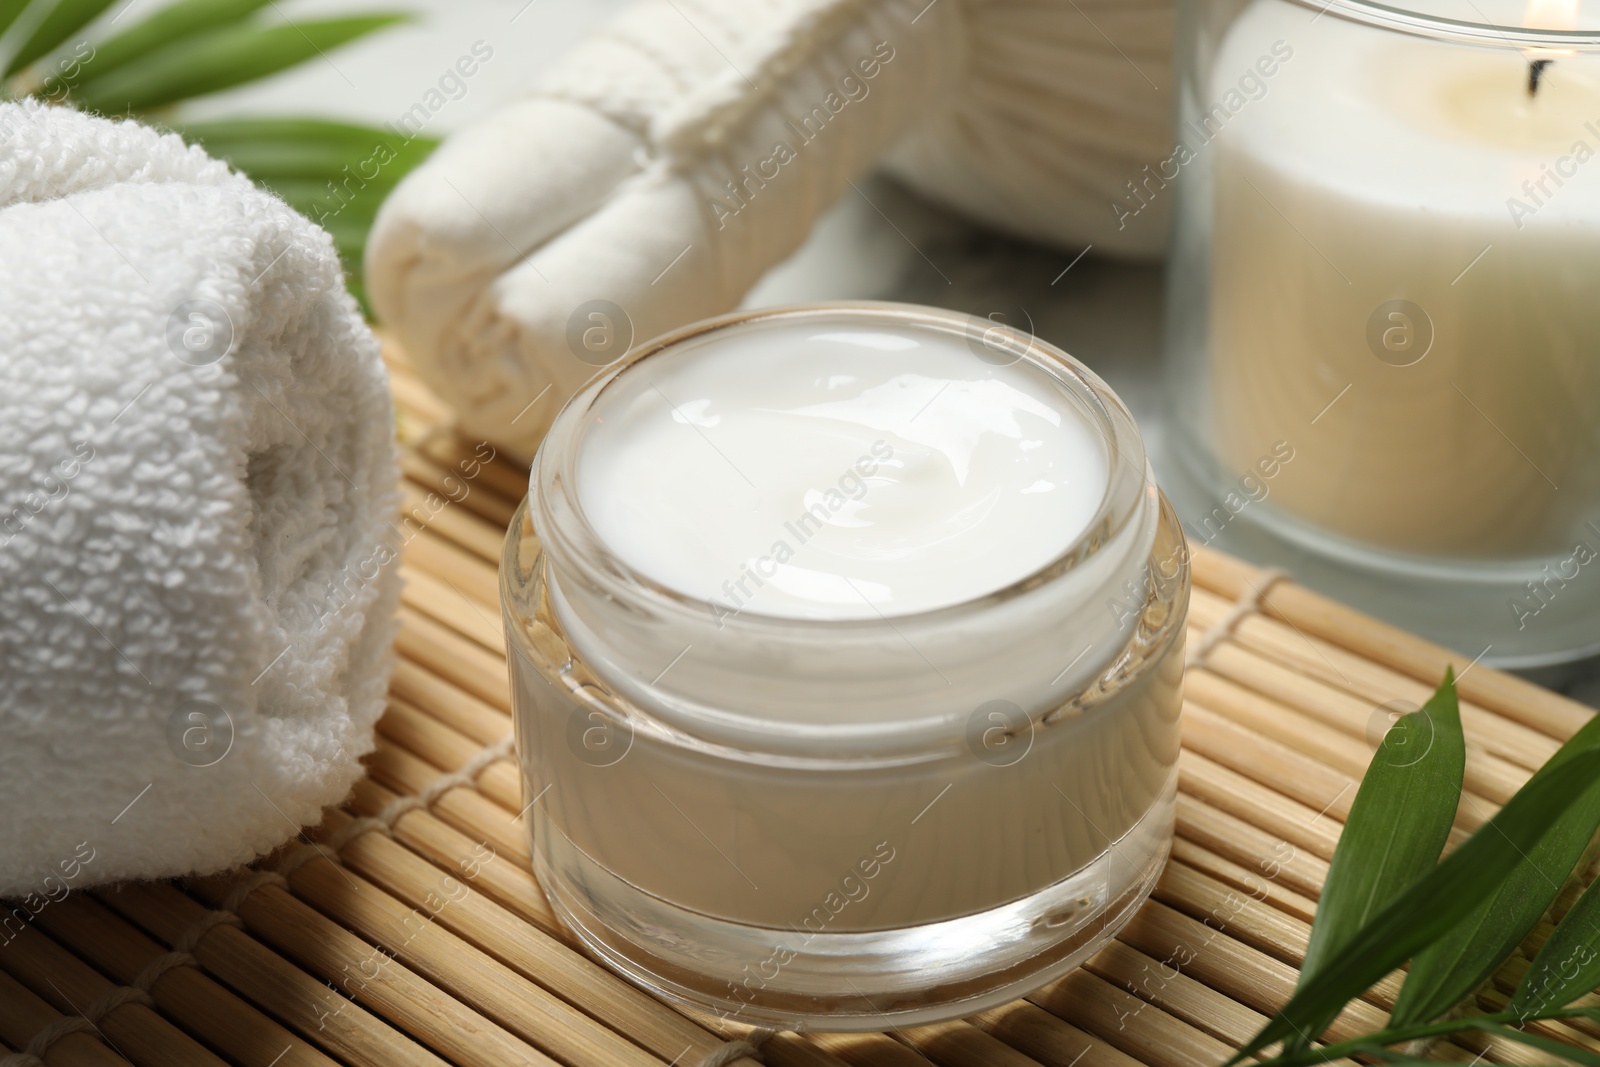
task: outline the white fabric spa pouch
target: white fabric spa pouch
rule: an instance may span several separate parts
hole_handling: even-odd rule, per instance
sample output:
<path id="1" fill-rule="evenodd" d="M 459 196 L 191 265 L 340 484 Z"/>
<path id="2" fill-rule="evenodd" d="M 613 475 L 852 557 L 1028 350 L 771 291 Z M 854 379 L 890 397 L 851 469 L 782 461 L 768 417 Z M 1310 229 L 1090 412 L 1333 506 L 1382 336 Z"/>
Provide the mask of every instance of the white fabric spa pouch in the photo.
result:
<path id="1" fill-rule="evenodd" d="M 283 203 L 172 134 L 31 103 L 0 105 L 0 806 L 0 893 L 33 910 L 87 883 L 224 869 L 277 846 L 349 791 L 383 702 L 398 585 L 390 521 L 397 505 L 392 413 L 377 345 L 345 287 L 329 236 Z"/>
<path id="2" fill-rule="evenodd" d="M 867 195 L 854 182 L 879 165 L 922 194 L 996 228 L 1079 251 L 1153 259 L 1163 248 L 1168 197 L 1159 197 L 1131 223 L 1134 184 L 1170 152 L 1172 0 L 735 0 L 639 0 L 544 74 L 529 94 L 447 139 L 428 161 L 405 178 L 381 209 L 368 245 L 366 282 L 376 310 L 430 386 L 456 409 L 463 429 L 529 456 L 556 409 L 598 368 L 620 357 L 630 344 L 734 307 L 761 275 L 800 247 L 817 216 L 842 196 Z"/>

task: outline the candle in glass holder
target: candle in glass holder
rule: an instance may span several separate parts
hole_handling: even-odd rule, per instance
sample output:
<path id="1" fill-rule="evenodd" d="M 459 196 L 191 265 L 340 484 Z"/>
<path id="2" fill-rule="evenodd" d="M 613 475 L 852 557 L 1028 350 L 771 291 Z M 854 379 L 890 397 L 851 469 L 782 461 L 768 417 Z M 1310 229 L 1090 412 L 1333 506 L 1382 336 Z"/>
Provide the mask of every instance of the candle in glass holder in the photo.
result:
<path id="1" fill-rule="evenodd" d="M 1589 525 L 1600 501 L 1600 299 L 1600 63 L 1594 56 L 1447 41 L 1385 30 L 1281 0 L 1256 0 L 1235 19 L 1211 64 L 1212 88 L 1217 99 L 1262 57 L 1290 52 L 1260 97 L 1228 116 L 1213 141 L 1209 323 L 1211 436 L 1222 467 L 1244 472 L 1284 441 L 1295 451 L 1272 485 L 1271 507 L 1302 526 L 1376 549 L 1438 559 L 1513 560 L 1568 554 L 1581 539 L 1600 544 Z"/>

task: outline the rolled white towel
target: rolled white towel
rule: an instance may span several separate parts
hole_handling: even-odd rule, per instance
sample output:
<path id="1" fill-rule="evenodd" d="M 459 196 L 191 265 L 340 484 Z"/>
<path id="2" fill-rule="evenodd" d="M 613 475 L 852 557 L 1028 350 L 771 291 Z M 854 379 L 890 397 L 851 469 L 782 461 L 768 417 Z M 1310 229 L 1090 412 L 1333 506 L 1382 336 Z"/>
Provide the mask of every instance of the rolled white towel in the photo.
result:
<path id="1" fill-rule="evenodd" d="M 532 93 L 456 135 L 403 181 L 381 210 L 366 254 L 368 290 L 380 317 L 399 334 L 423 378 L 458 410 L 463 428 L 529 454 L 551 416 L 583 380 L 635 341 L 735 306 L 762 273 L 797 249 L 817 216 L 879 161 L 916 189 L 996 227 L 1070 248 L 1150 258 L 1162 250 L 1164 200 L 1129 227 L 1114 208 L 1145 165 L 1170 153 L 1172 0 L 1081 0 L 1070 5 L 1021 0 L 641 0 L 549 70 Z"/>
<path id="2" fill-rule="evenodd" d="M 383 703 L 398 586 L 391 519 L 398 505 L 392 410 L 377 345 L 346 289 L 328 235 L 279 200 L 171 134 L 30 103 L 0 105 L 0 596 L 0 876 L 0 893 L 44 906 L 75 886 L 118 879 L 211 871 L 245 861 L 291 837 L 352 786 Z"/>

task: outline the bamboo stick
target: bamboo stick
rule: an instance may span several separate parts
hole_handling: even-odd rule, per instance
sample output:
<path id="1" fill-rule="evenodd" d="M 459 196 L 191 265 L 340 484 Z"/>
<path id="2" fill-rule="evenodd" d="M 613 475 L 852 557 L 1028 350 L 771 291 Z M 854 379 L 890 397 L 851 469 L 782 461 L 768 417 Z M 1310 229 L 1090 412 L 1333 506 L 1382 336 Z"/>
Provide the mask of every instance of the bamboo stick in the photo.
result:
<path id="1" fill-rule="evenodd" d="M 499 571 L 486 566 L 486 561 L 432 533 L 423 533 L 410 538 L 402 551 L 406 566 L 414 573 L 425 574 L 454 592 L 458 600 L 466 600 L 472 608 L 496 619 L 496 628 L 499 624 Z M 506 643 L 491 646 L 491 652 L 504 653 Z"/>
<path id="2" fill-rule="evenodd" d="M 1027 1000 L 1102 1039 L 1151 1067 L 1213 1067 L 1229 1058 L 1234 1049 L 1082 968 L 1078 969 L 1028 996 Z"/>
<path id="3" fill-rule="evenodd" d="M 480 1015 L 460 999 L 440 989 L 382 947 L 374 947 L 275 884 L 265 884 L 248 894 L 236 910 L 247 930 L 320 979 L 332 983 L 433 1048 L 447 1051 L 452 1061 L 474 1067 L 520 1064 L 553 1067 L 554 1061 L 495 1021 Z M 190 881 L 189 889 L 214 907 L 253 872 L 246 871 Z"/>
<path id="4" fill-rule="evenodd" d="M 1285 916 L 1273 916 L 1256 901 L 1243 899 L 1224 886 L 1178 864 L 1169 864 L 1156 897 L 1171 903 L 1169 929 L 1186 929 L 1191 938 L 1207 938 L 1200 943 L 1216 950 L 1226 960 L 1222 970 L 1211 969 L 1211 977 L 1237 981 L 1233 967 L 1249 961 L 1251 944 L 1260 955 L 1255 958 L 1262 968 L 1271 969 L 1274 956 L 1282 968 L 1278 991 L 1285 1002 L 1293 985 L 1288 976 L 1303 957 L 1310 926 Z M 1375 983 L 1360 999 L 1345 1008 L 1331 1030 L 1334 1037 L 1354 1036 L 1379 1028 L 1394 1004 L 1403 978 L 1398 971 Z M 1129 926 L 1145 921 L 1159 924 L 1167 916 L 1147 908 Z M 1125 928 L 1122 940 L 1152 938 L 1149 926 L 1131 933 Z M 1193 910 L 1204 909 L 1204 922 L 1198 923 L 1182 914 Z M 1264 943 L 1256 943 L 1256 934 L 1275 929 L 1274 937 Z M 1158 934 L 1148 943 L 1158 952 L 1165 946 Z M 1233 939 L 1205 935 L 1201 930 L 1231 934 Z M 1185 951 L 1195 968 L 1199 952 Z M 1179 946 L 1168 947 L 1163 959 L 1171 957 Z"/>
<path id="5" fill-rule="evenodd" d="M 482 745 L 491 744 L 512 730 L 512 721 L 509 715 L 412 662 L 403 659 L 396 662 L 390 681 L 390 694 L 429 713 Z"/>
<path id="6" fill-rule="evenodd" d="M 1018 1000 L 972 1017 L 970 1021 L 996 1038 L 1050 1067 L 1138 1067 L 1139 1062 L 1102 1039 L 1090 1034 L 1025 1000 Z"/>
<path id="7" fill-rule="evenodd" d="M 1261 867 L 1282 884 L 1313 898 L 1319 893 L 1327 872 L 1327 862 L 1307 850 L 1299 849 L 1245 821 L 1180 792 L 1177 799 L 1177 830 L 1180 835 L 1224 857 L 1244 865 Z"/>
<path id="8" fill-rule="evenodd" d="M 525 829 L 518 819 L 475 789 L 463 786 L 449 790 L 435 800 L 431 810 L 448 824 L 467 834 L 490 842 L 497 851 L 526 864 L 530 859 Z M 367 757 L 367 768 L 376 781 L 403 795 L 417 795 L 440 776 L 436 768 L 392 742 L 380 737 L 374 752 Z"/>
<path id="9" fill-rule="evenodd" d="M 819 1045 L 798 1034 L 781 1032 L 774 1035 L 761 1045 L 761 1062 L 768 1067 L 848 1067 L 844 1062 L 831 1054 Z M 868 1043 L 881 1055 L 884 1048 L 899 1045 L 892 1038 L 882 1034 L 865 1034 Z M 880 1059 L 872 1062 L 884 1062 Z"/>
<path id="10" fill-rule="evenodd" d="M 1323 860 L 1330 860 L 1338 839 L 1339 823 L 1322 817 L 1316 809 L 1279 795 L 1240 774 L 1209 759 L 1196 750 L 1186 748 L 1179 753 L 1180 788 L 1186 797 L 1205 802 L 1219 811 L 1231 814 L 1274 839 L 1274 852 L 1281 852 L 1284 841 Z"/>
<path id="11" fill-rule="evenodd" d="M 1195 979 L 1182 968 L 1170 952 L 1159 956 L 1148 955 L 1120 938 L 1104 946 L 1084 965 L 1089 971 L 1186 1023 L 1234 1047 L 1240 1046 L 1267 1022 L 1268 1016 Z"/>
<path id="12" fill-rule="evenodd" d="M 894 1031 L 894 1036 L 941 1067 L 1039 1067 L 1038 1062 L 1024 1053 L 1007 1045 L 985 1031 L 963 1020 L 917 1026 Z"/>
<path id="13" fill-rule="evenodd" d="M 480 557 L 428 528 L 404 543 L 403 552 L 406 562 L 457 588 L 476 605 L 488 609 L 499 616 L 499 586 L 497 569 L 484 564 L 494 562 Z"/>
<path id="14" fill-rule="evenodd" d="M 1186 706 L 1182 724 L 1184 747 L 1179 756 L 1180 787 L 1186 793 L 1247 819 L 1263 830 L 1308 849 L 1324 859 L 1331 858 L 1342 824 L 1323 815 L 1329 806 L 1345 801 L 1355 792 L 1355 782 L 1309 760 L 1286 758 L 1281 765 L 1274 759 L 1285 754 L 1274 750 L 1275 743 L 1251 734 L 1200 707 Z M 1262 784 L 1257 777 L 1267 777 L 1284 791 Z M 1249 777 L 1238 768 L 1247 768 L 1254 773 Z M 1296 774 L 1305 784 L 1296 785 Z"/>
<path id="15" fill-rule="evenodd" d="M 507 530 L 465 509 L 449 506 L 434 510 L 427 505 L 428 491 L 407 479 L 401 482 L 402 499 L 400 517 L 400 525 L 414 541 L 424 534 L 433 540 L 451 545 L 477 561 L 493 567 L 497 565 L 504 545 Z"/>
<path id="16" fill-rule="evenodd" d="M 494 654 L 413 609 L 402 607 L 399 613 L 400 623 L 396 646 L 400 654 L 488 703 L 510 713 L 509 682 L 504 656 Z"/>
<path id="17" fill-rule="evenodd" d="M 1309 755 L 1314 755 L 1328 766 L 1350 777 L 1361 777 L 1374 753 L 1364 734 L 1358 735 L 1342 718 L 1334 725 L 1242 686 L 1211 670 L 1201 668 L 1186 671 L 1184 681 L 1184 700 L 1226 715 L 1243 727 Z M 1348 720 L 1348 724 L 1364 731 L 1371 715 L 1358 722 Z"/>
<path id="18" fill-rule="evenodd" d="M 244 1067 L 335 1067 L 335 1063 L 297 1036 L 259 1012 L 253 1005 L 220 985 L 196 966 L 181 966 L 165 972 L 148 988 L 158 1010 Z M 52 936 L 120 982 L 130 984 L 156 959 L 168 951 L 86 894 L 76 893 L 40 914 L 39 923 Z"/>
<path id="19" fill-rule="evenodd" d="M 14 1050 L 24 1050 L 39 1032 L 65 1017 L 5 972 L 0 970 L 0 1039 Z M 89 1033 L 75 1032 L 61 1037 L 44 1050 L 42 1058 L 49 1067 L 130 1067 L 127 1060 Z"/>
<path id="20" fill-rule="evenodd" d="M 386 330 L 380 327 L 374 327 L 374 332 L 380 344 L 380 357 L 391 374 L 398 372 L 402 373 L 415 374 L 413 365 L 400 343 Z"/>
<path id="21" fill-rule="evenodd" d="M 319 856 L 301 864 L 289 876 L 293 897 L 270 885 L 251 895 L 240 913 L 244 917 L 256 895 L 273 893 L 301 903 L 291 921 L 307 933 L 312 932 L 312 909 L 335 921 L 385 951 L 439 991 L 458 999 L 463 1007 L 495 1021 L 518 1037 L 566 1063 L 608 1062 L 624 1067 L 651 1067 L 658 1060 L 454 933 L 452 920 L 472 891 L 461 879 L 420 862 L 429 869 L 414 902 L 405 903 L 344 866 Z M 226 877 L 197 883 L 205 893 L 230 888 L 238 880 Z"/>
<path id="22" fill-rule="evenodd" d="M 1241 680 L 1257 688 L 1267 686 L 1290 695 L 1288 702 L 1350 700 L 1368 713 L 1380 705 L 1397 701 L 1408 708 L 1418 706 L 1430 696 L 1438 684 L 1439 677 L 1423 683 L 1324 642 L 1316 641 L 1262 615 L 1251 615 L 1236 625 L 1230 640 L 1236 651 L 1251 658 Z M 1463 698 L 1460 702 L 1463 726 L 1471 742 L 1503 755 L 1529 772 L 1541 765 L 1558 746 L 1559 741 Z M 1193 617 L 1202 626 L 1208 612 L 1219 618 L 1232 606 L 1198 592 Z"/>
<path id="23" fill-rule="evenodd" d="M 910 1047 L 883 1034 L 863 1033 L 837 1033 L 815 1032 L 803 1036 L 820 1050 L 851 1067 L 929 1067 L 930 1061 Z"/>
<path id="24" fill-rule="evenodd" d="M 476 887 L 547 934 L 571 942 L 571 936 L 556 918 L 531 872 L 522 861 L 514 862 L 494 848 L 488 840 L 468 836 L 427 811 L 415 809 L 397 819 L 390 830 L 395 839 L 435 864 L 446 867 L 477 866 Z M 398 795 L 368 778 L 356 783 L 351 806 L 354 813 L 375 817 Z"/>
<path id="25" fill-rule="evenodd" d="M 443 429 L 418 445 L 418 451 L 445 469 L 472 469 L 474 462 L 479 471 L 476 479 L 496 495 L 514 505 L 527 495 L 529 488 L 529 471 L 527 465 L 515 462 L 502 450 L 480 440 L 473 440 L 458 432 Z"/>
<path id="26" fill-rule="evenodd" d="M 1278 910 L 1306 922 L 1312 921 L 1316 906 L 1315 900 L 1283 885 L 1278 880 L 1266 878 L 1258 865 L 1255 869 L 1247 868 L 1223 857 L 1198 844 L 1180 836 L 1175 838 L 1172 845 L 1171 858 L 1218 881 L 1247 893 L 1270 904 Z"/>
<path id="27" fill-rule="evenodd" d="M 1303 957 L 1310 926 L 1182 864 L 1169 862 L 1153 895 L 1160 902 L 1208 926 L 1221 930 L 1239 942 L 1296 968 Z"/>
<path id="28" fill-rule="evenodd" d="M 1295 967 L 1157 900 L 1142 908 L 1118 938 L 1153 958 L 1249 1008 L 1261 1019 L 1279 1009 L 1291 997 L 1299 974 Z M 1383 1027 L 1387 1013 L 1365 1000 L 1352 1001 L 1331 1026 L 1327 1036 L 1332 1040 L 1342 1040 Z M 1261 1024 L 1255 1023 L 1247 1037 Z M 1242 1045 L 1243 1037 L 1232 1042 Z"/>
<path id="29" fill-rule="evenodd" d="M 454 730 L 437 719 L 397 699 L 391 699 L 388 709 L 380 720 L 378 729 L 381 736 L 403 746 L 413 754 L 426 759 L 444 771 L 454 772 L 478 755 L 484 746 Z M 495 761 L 480 772 L 476 779 L 476 787 L 486 797 L 513 813 L 521 809 L 521 780 L 513 759 Z"/>
<path id="30" fill-rule="evenodd" d="M 1302 806 L 1314 812 L 1309 821 L 1319 824 L 1336 838 L 1354 800 L 1360 781 L 1324 766 L 1195 703 L 1186 703 L 1183 724 L 1185 756 L 1211 759 L 1243 779 L 1253 780 L 1250 788 L 1234 798 L 1233 809 L 1255 807 L 1285 818 Z M 1466 788 L 1462 789 L 1449 841 L 1452 848 L 1481 826 L 1499 809 L 1496 804 Z M 1211 797 L 1205 790 L 1192 789 L 1193 795 Z M 1282 808 L 1282 799 L 1295 804 L 1297 808 Z M 1325 797 L 1330 798 L 1319 808 L 1313 808 Z"/>
<path id="31" fill-rule="evenodd" d="M 58 1011 L 79 1017 L 101 998 L 114 993 L 119 987 L 32 926 L 26 927 L 0 950 L 0 968 L 27 987 Z M 92 1020 L 106 1042 L 136 1065 L 154 1067 L 227 1067 L 226 1063 L 143 1003 L 129 1001 Z"/>
<path id="32" fill-rule="evenodd" d="M 1185 698 L 1232 719 L 1242 727 L 1271 738 L 1321 760 L 1355 779 L 1363 776 L 1375 749 L 1367 735 L 1372 726 L 1373 708 L 1353 701 L 1330 714 L 1312 715 L 1255 692 L 1208 668 L 1186 672 Z M 1465 784 L 1477 794 L 1497 806 L 1506 802 L 1528 778 L 1528 770 L 1495 756 L 1474 742 L 1468 744 Z"/>
<path id="33" fill-rule="evenodd" d="M 1455 667 L 1458 689 L 1467 700 L 1558 740 L 1566 739 L 1594 715 L 1591 709 L 1522 679 L 1479 665 L 1466 672 L 1477 649 L 1464 656 L 1314 593 L 1293 582 L 1279 582 L 1264 607 L 1264 614 L 1290 623 L 1304 631 L 1429 686 L 1435 685 L 1447 666 Z M 1217 552 L 1200 548 L 1191 559 L 1195 584 L 1231 600 L 1249 592 L 1252 582 L 1259 584 L 1259 569 Z"/>
<path id="34" fill-rule="evenodd" d="M 515 511 L 516 503 L 465 478 L 462 470 L 445 466 L 412 447 L 402 450 L 400 466 L 403 474 L 420 488 L 442 499 L 453 501 L 452 506 L 465 508 L 486 521 L 503 529 L 507 528 Z"/>
<path id="35" fill-rule="evenodd" d="M 402 587 L 402 603 L 478 644 L 491 652 L 497 652 L 504 648 L 503 634 L 497 610 L 491 611 L 472 601 L 458 588 L 418 568 L 408 561 L 401 565 Z"/>
<path id="36" fill-rule="evenodd" d="M 721 1041 L 477 891 L 475 878 L 482 865 L 470 859 L 465 867 L 455 866 L 443 874 L 452 880 L 448 906 L 437 909 L 435 921 L 484 952 L 667 1061 L 685 1058 L 694 1063 L 721 1045 Z M 441 870 L 382 834 L 369 831 L 349 842 L 339 852 L 345 866 L 413 907 L 423 906 L 440 892 Z M 352 817 L 331 811 L 322 830 L 333 833 L 349 823 Z"/>
<path id="37" fill-rule="evenodd" d="M 204 934 L 191 950 L 204 969 L 340 1060 L 363 1067 L 392 1067 L 396 1062 L 423 1067 L 448 1066 L 360 1004 L 352 1002 L 233 925 L 217 925 Z M 127 883 L 108 890 L 95 891 L 98 900 L 139 925 L 170 946 L 208 912 L 206 907 L 163 883 Z"/>

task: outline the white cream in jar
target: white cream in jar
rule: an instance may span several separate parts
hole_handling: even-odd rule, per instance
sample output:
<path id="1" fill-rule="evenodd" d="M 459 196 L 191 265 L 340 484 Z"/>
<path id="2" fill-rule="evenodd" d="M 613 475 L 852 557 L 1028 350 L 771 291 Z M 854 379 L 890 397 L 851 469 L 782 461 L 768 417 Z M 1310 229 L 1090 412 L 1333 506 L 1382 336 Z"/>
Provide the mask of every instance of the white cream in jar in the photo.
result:
<path id="1" fill-rule="evenodd" d="M 1151 481 L 1136 429 L 1115 396 L 1068 357 L 1029 339 L 984 333 L 961 316 L 889 305 L 835 305 L 730 317 L 656 341 L 588 385 L 559 416 L 534 465 L 530 501 L 511 532 L 503 578 L 519 736 L 540 878 L 558 911 L 601 958 L 659 993 L 757 1021 L 879 1029 L 979 1010 L 1072 967 L 1098 945 L 1149 891 L 1170 839 L 1187 569 L 1181 534 Z"/>
<path id="2" fill-rule="evenodd" d="M 1109 481 L 1105 447 L 1086 415 L 1063 403 L 1060 391 L 1026 365 L 978 359 L 961 337 L 913 329 L 856 330 L 798 322 L 764 329 L 757 340 L 729 341 L 668 355 L 647 379 L 619 382 L 606 411 L 587 432 L 578 464 L 580 502 L 596 532 L 631 567 L 680 592 L 733 610 L 793 618 L 848 619 L 928 611 L 992 592 L 1046 565 L 1082 533 L 1096 513 Z"/>

